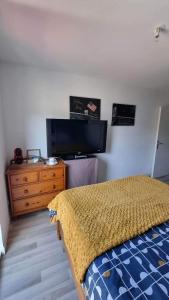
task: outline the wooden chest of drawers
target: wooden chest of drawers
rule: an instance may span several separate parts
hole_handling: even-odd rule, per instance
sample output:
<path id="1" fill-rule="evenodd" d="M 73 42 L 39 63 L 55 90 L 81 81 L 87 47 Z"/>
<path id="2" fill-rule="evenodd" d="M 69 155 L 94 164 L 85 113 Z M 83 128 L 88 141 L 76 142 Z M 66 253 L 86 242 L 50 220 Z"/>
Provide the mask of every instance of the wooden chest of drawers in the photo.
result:
<path id="1" fill-rule="evenodd" d="M 8 185 L 9 189 L 11 210 L 12 216 L 15 216 L 39 210 L 47 207 L 48 204 L 57 194 L 65 189 L 65 165 L 63 161 L 61 161 L 55 166 L 48 166 L 41 163 L 36 164 L 32 164 L 12 165 L 7 169 Z"/>

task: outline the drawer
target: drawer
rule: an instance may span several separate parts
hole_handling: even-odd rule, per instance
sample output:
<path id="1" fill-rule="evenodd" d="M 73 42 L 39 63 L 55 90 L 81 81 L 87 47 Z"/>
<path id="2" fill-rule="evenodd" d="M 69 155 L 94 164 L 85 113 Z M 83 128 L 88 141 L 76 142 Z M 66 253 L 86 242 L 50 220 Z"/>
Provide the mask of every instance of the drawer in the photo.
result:
<path id="1" fill-rule="evenodd" d="M 24 173 L 16 175 L 11 175 L 10 177 L 11 185 L 14 186 L 20 185 L 23 184 L 37 182 L 38 180 L 38 172 L 32 172 L 28 173 Z"/>
<path id="2" fill-rule="evenodd" d="M 50 169 L 41 171 L 40 174 L 40 181 L 50 180 L 52 179 L 59 178 L 64 176 L 64 169 L 62 168 L 58 168 L 51 170 Z"/>
<path id="3" fill-rule="evenodd" d="M 36 195 L 40 194 L 53 192 L 56 191 L 60 191 L 64 189 L 64 182 L 63 178 L 61 178 L 55 180 L 41 183 L 26 185 L 20 187 L 14 188 L 12 188 L 12 194 L 13 200 L 16 200 L 21 198 L 25 198 Z"/>
<path id="4" fill-rule="evenodd" d="M 50 202 L 58 193 L 49 193 L 51 194 L 42 195 L 30 198 L 29 198 L 22 200 L 18 200 L 13 202 L 13 206 L 14 214 L 18 214 L 24 212 L 32 210 L 35 210 L 39 208 L 43 208 L 47 207 L 47 206 Z"/>

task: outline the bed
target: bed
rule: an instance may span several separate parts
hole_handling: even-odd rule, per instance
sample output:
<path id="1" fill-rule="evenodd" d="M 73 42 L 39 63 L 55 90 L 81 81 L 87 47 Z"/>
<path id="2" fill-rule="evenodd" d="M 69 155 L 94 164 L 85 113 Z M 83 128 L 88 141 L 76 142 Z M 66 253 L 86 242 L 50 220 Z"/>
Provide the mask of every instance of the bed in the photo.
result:
<path id="1" fill-rule="evenodd" d="M 133 176 L 126 178 L 94 185 L 71 189 L 60 193 L 49 205 L 50 216 L 52 222 L 56 222 L 58 235 L 64 240 L 65 245 L 73 272 L 80 300 L 89 299 L 89 300 L 134 299 L 169 299 L 169 190 L 169 186 L 158 181 L 145 176 Z"/>

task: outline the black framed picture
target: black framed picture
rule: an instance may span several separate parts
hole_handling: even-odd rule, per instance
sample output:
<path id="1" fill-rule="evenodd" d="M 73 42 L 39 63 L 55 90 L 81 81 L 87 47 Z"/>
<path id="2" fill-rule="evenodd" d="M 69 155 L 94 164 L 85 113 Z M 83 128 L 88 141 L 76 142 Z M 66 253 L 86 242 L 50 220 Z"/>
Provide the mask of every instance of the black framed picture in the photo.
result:
<path id="1" fill-rule="evenodd" d="M 96 98 L 89 98 L 73 96 L 70 96 L 70 119 L 89 120 L 89 119 L 94 120 L 100 120 L 100 112 L 101 100 Z"/>
<path id="2" fill-rule="evenodd" d="M 111 125 L 114 126 L 134 126 L 135 122 L 135 117 L 136 105 L 132 105 L 124 104 L 113 103 L 112 112 L 112 121 Z"/>

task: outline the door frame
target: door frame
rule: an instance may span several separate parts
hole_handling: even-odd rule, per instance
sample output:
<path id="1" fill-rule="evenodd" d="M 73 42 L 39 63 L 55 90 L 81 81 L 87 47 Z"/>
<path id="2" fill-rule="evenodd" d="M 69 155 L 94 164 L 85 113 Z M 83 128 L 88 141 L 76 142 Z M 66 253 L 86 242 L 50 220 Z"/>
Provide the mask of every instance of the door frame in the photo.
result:
<path id="1" fill-rule="evenodd" d="M 159 106 L 158 109 L 157 124 L 156 128 L 155 143 L 154 149 L 153 160 L 152 164 L 151 177 L 155 177 L 153 176 L 154 174 L 155 162 L 156 156 L 157 146 L 159 131 L 160 126 L 161 114 L 162 110 L 162 106 Z"/>

